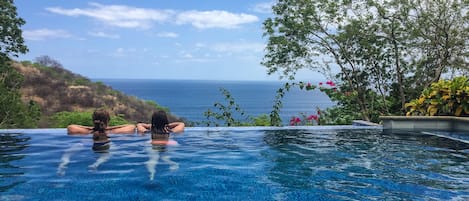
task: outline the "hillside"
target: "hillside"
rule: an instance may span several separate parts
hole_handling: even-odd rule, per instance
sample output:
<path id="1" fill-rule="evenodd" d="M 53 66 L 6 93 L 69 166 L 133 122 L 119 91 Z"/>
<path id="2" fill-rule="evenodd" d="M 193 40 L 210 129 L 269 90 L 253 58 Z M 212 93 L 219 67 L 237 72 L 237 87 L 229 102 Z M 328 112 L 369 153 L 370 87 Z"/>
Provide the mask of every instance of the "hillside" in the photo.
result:
<path id="1" fill-rule="evenodd" d="M 48 119 L 52 115 L 58 112 L 67 111 L 71 112 L 76 111 L 91 111 L 97 108 L 107 108 L 112 114 L 119 115 L 131 122 L 149 122 L 151 118 L 151 113 L 161 107 L 152 101 L 145 101 L 132 96 L 126 95 L 100 82 L 93 82 L 87 78 L 58 67 L 47 67 L 27 62 L 20 63 L 16 62 L 12 65 L 24 76 L 23 86 L 21 88 L 22 99 L 26 102 L 32 100 L 39 104 L 42 112 L 42 116 L 38 127 L 50 127 Z M 170 115 L 170 120 L 177 120 L 177 117 Z"/>

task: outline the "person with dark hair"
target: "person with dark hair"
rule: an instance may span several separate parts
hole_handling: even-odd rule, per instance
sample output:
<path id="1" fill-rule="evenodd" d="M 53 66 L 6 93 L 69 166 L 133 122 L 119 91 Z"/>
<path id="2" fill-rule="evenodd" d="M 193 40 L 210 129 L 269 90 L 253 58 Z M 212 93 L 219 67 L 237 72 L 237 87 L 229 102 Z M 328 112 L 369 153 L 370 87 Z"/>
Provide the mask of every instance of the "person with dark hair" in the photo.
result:
<path id="1" fill-rule="evenodd" d="M 67 129 L 68 134 L 84 134 L 105 133 L 122 134 L 126 133 L 131 134 L 135 133 L 135 125 L 131 124 L 120 125 L 114 126 L 108 126 L 108 125 L 110 121 L 110 116 L 108 112 L 106 110 L 102 109 L 98 109 L 93 112 L 92 118 L 94 126 L 92 127 L 80 125 L 73 124 L 68 126 Z"/>
<path id="2" fill-rule="evenodd" d="M 137 133 L 143 133 L 151 132 L 151 148 L 149 145 L 146 150 L 149 156 L 149 160 L 145 163 L 148 170 L 150 174 L 149 176 L 150 180 L 153 180 L 156 172 L 156 167 L 160 158 L 165 162 L 170 165 L 170 170 L 174 171 L 178 169 L 179 167 L 178 163 L 172 161 L 168 155 L 163 154 L 166 150 L 167 145 L 177 145 L 177 142 L 169 139 L 171 133 L 179 133 L 184 131 L 185 125 L 183 122 L 169 122 L 166 112 L 162 111 L 158 111 L 153 113 L 151 121 L 151 124 L 141 123 L 137 123 Z"/>
<path id="3" fill-rule="evenodd" d="M 180 133 L 184 131 L 185 125 L 183 122 L 169 122 L 167 115 L 165 111 L 158 111 L 153 113 L 151 123 L 152 124 L 140 123 L 137 124 L 137 133 L 143 133 L 150 132 L 151 136 L 152 144 L 173 144 L 177 142 L 169 140 L 170 133 Z"/>
<path id="4" fill-rule="evenodd" d="M 110 133 L 115 134 L 122 134 L 126 133 L 131 134 L 135 133 L 135 125 L 130 124 L 114 126 L 108 126 L 110 121 L 110 113 L 103 109 L 98 109 L 93 112 L 92 118 L 94 126 L 93 127 L 78 125 L 69 125 L 67 128 L 68 134 L 72 135 L 75 134 L 93 134 L 93 145 L 92 149 L 96 151 L 107 151 L 110 146 L 110 142 L 108 134 Z"/>

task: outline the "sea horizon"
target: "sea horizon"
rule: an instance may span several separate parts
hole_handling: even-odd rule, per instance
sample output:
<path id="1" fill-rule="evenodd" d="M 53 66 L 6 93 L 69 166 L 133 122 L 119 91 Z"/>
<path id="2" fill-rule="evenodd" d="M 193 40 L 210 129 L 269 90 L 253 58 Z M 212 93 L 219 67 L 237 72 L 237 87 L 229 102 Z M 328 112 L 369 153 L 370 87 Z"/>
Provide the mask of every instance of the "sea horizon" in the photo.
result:
<path id="1" fill-rule="evenodd" d="M 241 116 L 234 111 L 234 116 L 243 121 L 243 117 L 256 117 L 263 114 L 270 114 L 273 106 L 277 90 L 282 87 L 285 82 L 279 81 L 270 81 L 264 80 L 260 81 L 222 80 L 210 80 L 144 79 L 140 79 L 128 78 L 124 79 L 116 78 L 103 78 L 101 79 L 93 79 L 93 81 L 100 81 L 116 90 L 143 100 L 155 101 L 159 105 L 168 108 L 172 114 L 190 121 L 191 122 L 200 123 L 206 120 L 203 113 L 209 109 L 213 111 L 218 111 L 214 106 L 215 103 L 228 104 L 224 96 L 221 92 L 222 88 L 227 90 L 241 108 L 247 115 Z M 283 104 L 280 114 L 283 124 L 287 126 L 288 120 L 294 116 L 317 114 L 317 108 L 322 110 L 335 105 L 326 95 L 318 90 L 307 91 L 294 88 L 287 92 L 282 100 Z"/>

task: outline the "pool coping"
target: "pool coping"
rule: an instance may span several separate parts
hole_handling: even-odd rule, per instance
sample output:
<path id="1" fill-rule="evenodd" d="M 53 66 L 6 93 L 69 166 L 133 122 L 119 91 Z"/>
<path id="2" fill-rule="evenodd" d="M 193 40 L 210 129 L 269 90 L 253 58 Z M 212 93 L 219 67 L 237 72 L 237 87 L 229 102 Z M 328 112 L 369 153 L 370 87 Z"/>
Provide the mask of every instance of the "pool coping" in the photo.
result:
<path id="1" fill-rule="evenodd" d="M 469 117 L 442 116 L 380 116 L 380 118 L 383 122 L 383 130 L 416 130 L 423 131 L 430 130 L 434 131 L 461 132 L 469 132 Z"/>
<path id="2" fill-rule="evenodd" d="M 263 126 L 255 127 L 186 127 L 184 131 L 208 131 L 212 132 L 223 131 L 246 131 L 275 130 L 333 130 L 337 130 L 348 129 L 352 130 L 357 129 L 380 129 L 384 128 L 380 125 L 369 126 L 359 125 L 336 125 L 334 126 L 294 126 L 272 127 L 261 127 Z M 0 129 L 0 133 L 33 133 L 66 133 L 66 128 L 36 128 L 32 129 Z"/>

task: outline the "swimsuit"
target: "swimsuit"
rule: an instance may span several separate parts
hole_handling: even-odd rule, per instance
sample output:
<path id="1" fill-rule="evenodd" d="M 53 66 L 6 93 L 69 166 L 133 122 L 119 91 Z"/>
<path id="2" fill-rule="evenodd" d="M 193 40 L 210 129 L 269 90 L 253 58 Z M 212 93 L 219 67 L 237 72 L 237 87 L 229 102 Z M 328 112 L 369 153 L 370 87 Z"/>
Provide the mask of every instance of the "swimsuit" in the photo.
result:
<path id="1" fill-rule="evenodd" d="M 94 142 L 92 148 L 93 150 L 97 151 L 108 150 L 110 146 L 110 140 L 103 142 Z"/>

